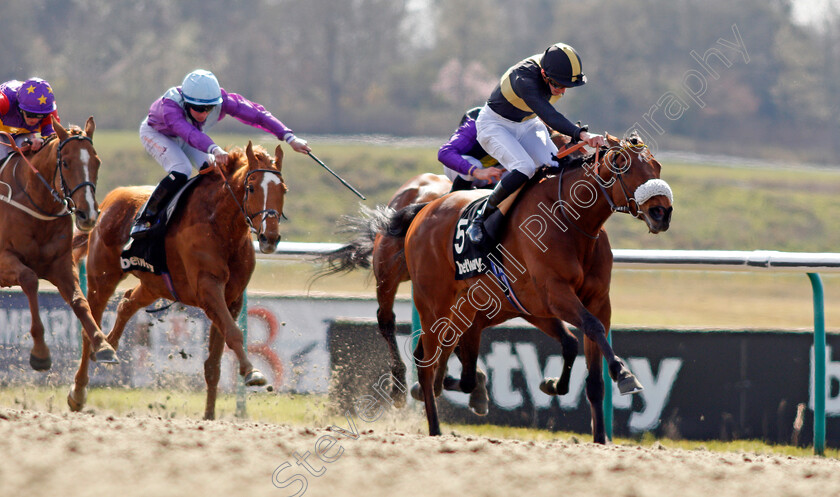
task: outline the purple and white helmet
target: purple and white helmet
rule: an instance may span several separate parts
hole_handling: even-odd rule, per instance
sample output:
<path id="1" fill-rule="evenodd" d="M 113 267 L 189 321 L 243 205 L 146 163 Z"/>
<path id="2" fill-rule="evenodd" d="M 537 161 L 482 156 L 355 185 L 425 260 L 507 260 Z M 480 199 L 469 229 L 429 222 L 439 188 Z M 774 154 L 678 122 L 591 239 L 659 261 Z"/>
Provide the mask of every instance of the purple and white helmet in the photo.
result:
<path id="1" fill-rule="evenodd" d="M 19 88 L 17 93 L 18 107 L 22 110 L 28 113 L 39 114 L 48 114 L 52 112 L 56 109 L 54 94 L 52 89 L 48 82 L 40 78 L 32 78 L 25 81 Z"/>

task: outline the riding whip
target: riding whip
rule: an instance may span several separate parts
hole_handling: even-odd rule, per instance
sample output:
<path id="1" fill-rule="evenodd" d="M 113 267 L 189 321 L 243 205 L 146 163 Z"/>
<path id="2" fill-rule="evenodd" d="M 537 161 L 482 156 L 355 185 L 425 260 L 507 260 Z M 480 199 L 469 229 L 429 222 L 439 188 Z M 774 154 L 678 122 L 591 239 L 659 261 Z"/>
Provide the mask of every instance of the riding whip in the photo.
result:
<path id="1" fill-rule="evenodd" d="M 363 195 L 352 186 L 343 179 L 326 165 L 314 155 L 310 152 L 306 152 L 310 157 L 334 176 L 343 184 L 355 194 L 363 200 L 367 198 Z"/>

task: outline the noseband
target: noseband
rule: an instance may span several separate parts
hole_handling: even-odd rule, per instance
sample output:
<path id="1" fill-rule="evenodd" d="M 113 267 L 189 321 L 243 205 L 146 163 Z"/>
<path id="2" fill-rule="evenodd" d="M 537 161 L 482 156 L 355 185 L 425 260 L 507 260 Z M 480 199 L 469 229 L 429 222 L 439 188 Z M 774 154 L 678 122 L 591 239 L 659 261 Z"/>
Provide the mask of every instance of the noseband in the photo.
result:
<path id="1" fill-rule="evenodd" d="M 270 169 L 256 169 L 248 172 L 245 176 L 245 180 L 244 184 L 245 188 L 245 193 L 243 201 L 242 211 L 245 216 L 246 221 L 252 233 L 259 234 L 258 230 L 254 226 L 253 218 L 256 216 L 260 216 L 259 224 L 261 224 L 269 218 L 273 217 L 279 219 L 283 214 L 274 209 L 264 209 L 249 215 L 245 210 L 244 206 L 247 206 L 248 197 L 251 191 L 250 178 L 251 175 L 259 172 L 274 174 L 280 179 L 281 184 L 283 184 L 282 172 Z"/>

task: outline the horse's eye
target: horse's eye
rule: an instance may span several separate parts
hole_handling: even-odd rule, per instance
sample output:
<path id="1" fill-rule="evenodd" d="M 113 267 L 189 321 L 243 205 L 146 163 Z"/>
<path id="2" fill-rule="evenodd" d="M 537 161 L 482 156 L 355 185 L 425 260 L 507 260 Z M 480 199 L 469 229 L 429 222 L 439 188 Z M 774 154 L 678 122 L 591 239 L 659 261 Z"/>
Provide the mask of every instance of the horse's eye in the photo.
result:
<path id="1" fill-rule="evenodd" d="M 248 191 L 249 193 L 253 193 L 255 190 L 253 185 L 248 185 Z"/>

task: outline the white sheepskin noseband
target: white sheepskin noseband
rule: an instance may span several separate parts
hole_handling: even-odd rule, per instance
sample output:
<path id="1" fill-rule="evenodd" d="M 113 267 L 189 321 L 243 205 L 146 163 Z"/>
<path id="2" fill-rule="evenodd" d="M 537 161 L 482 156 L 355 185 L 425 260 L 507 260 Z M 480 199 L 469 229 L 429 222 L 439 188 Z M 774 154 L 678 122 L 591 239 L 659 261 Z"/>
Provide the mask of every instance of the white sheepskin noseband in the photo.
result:
<path id="1" fill-rule="evenodd" d="M 663 195 L 667 197 L 672 204 L 673 202 L 673 196 L 671 188 L 666 181 L 659 179 L 651 179 L 639 186 L 634 193 L 634 197 L 638 205 L 642 205 L 654 196 Z"/>

